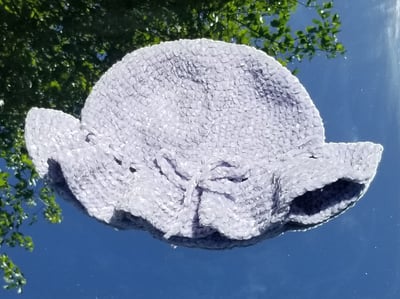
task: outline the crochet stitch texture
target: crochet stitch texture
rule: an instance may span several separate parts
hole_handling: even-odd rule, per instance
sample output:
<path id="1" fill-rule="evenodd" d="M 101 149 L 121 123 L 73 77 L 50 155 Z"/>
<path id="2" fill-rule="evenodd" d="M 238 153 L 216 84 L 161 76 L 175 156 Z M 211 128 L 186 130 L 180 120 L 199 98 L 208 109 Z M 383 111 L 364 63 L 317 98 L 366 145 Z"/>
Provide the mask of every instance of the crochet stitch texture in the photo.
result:
<path id="1" fill-rule="evenodd" d="M 275 60 L 264 53 L 251 47 L 204 39 L 167 42 L 133 51 L 110 68 L 96 84 L 86 101 L 80 120 L 62 112 L 50 109 L 32 108 L 26 117 L 25 136 L 28 151 L 40 176 L 48 180 L 62 196 L 71 200 L 89 215 L 117 228 L 134 228 L 148 230 L 156 237 L 178 245 L 208 248 L 224 248 L 249 245 L 289 230 L 302 230 L 314 227 L 331 219 L 352 206 L 366 191 L 376 172 L 382 154 L 382 146 L 369 142 L 345 143 L 325 143 L 323 124 L 318 112 L 305 89 L 295 77 Z"/>

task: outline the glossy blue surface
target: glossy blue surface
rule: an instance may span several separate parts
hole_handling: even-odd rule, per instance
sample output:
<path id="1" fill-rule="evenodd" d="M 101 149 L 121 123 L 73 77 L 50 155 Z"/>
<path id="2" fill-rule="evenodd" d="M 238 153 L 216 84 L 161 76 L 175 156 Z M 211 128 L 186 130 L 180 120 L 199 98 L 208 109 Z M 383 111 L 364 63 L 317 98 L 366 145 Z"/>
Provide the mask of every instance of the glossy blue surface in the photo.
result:
<path id="1" fill-rule="evenodd" d="M 13 258 L 25 272 L 29 282 L 20 297 L 13 292 L 0 291 L 0 298 L 60 299 L 178 298 L 204 299 L 235 298 L 264 298 L 387 299 L 400 298 L 400 189 L 399 174 L 400 130 L 400 0 L 358 0 L 354 1 L 336 1 L 335 5 L 342 18 L 342 32 L 340 37 L 347 49 L 346 59 L 340 57 L 331 61 L 321 57 L 300 65 L 299 78 L 309 92 L 320 112 L 325 124 L 327 141 L 342 141 L 346 142 L 369 140 L 383 144 L 385 148 L 377 175 L 368 192 L 356 206 L 338 218 L 322 226 L 304 233 L 288 233 L 251 247 L 224 251 L 211 251 L 172 247 L 167 244 L 151 238 L 147 233 L 135 231 L 116 231 L 82 214 L 72 206 L 60 200 L 65 220 L 59 225 L 46 224 L 42 221 L 28 229 L 35 242 L 35 251 L 30 254 L 20 250 L 12 250 Z"/>

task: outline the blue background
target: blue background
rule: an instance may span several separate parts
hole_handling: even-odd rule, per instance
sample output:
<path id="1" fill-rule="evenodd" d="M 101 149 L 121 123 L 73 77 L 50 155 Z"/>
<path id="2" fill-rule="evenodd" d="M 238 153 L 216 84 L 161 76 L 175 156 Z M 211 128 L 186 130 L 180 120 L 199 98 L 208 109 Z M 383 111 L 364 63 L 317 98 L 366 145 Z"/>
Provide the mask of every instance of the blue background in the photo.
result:
<path id="1" fill-rule="evenodd" d="M 322 57 L 300 64 L 299 78 L 309 92 L 320 112 L 325 124 L 327 141 L 346 142 L 369 140 L 383 144 L 385 149 L 377 175 L 368 192 L 356 206 L 331 222 L 310 231 L 285 234 L 250 247 L 223 251 L 212 251 L 172 247 L 140 231 L 116 231 L 84 215 L 67 203 L 60 199 L 64 220 L 60 225 L 51 225 L 41 221 L 25 230 L 36 241 L 33 254 L 15 248 L 10 253 L 15 261 L 25 272 L 29 281 L 22 295 L 0 290 L 0 298 L 58 299 L 69 298 L 79 299 L 146 298 L 300 298 L 385 299 L 400 298 L 400 231 L 399 170 L 400 64 L 400 0 L 359 0 L 355 1 L 335 1 L 335 5 L 342 18 L 341 40 L 347 48 L 347 56 L 331 60 Z M 295 22 L 306 22 L 308 15 L 299 13 Z"/>

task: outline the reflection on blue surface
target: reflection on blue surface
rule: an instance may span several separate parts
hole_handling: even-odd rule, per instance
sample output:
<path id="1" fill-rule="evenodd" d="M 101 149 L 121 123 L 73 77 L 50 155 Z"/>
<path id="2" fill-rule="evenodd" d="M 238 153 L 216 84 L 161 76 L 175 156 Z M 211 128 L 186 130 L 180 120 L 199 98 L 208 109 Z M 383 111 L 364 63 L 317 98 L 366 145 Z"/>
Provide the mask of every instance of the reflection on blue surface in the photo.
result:
<path id="1" fill-rule="evenodd" d="M 301 65 L 299 77 L 310 93 L 325 122 L 327 141 L 342 141 L 369 140 L 384 144 L 385 149 L 378 173 L 368 192 L 356 207 L 330 223 L 305 233 L 290 233 L 254 246 L 226 251 L 211 251 L 171 247 L 164 243 L 153 239 L 146 233 L 135 231 L 117 231 L 96 222 L 61 200 L 65 220 L 59 225 L 36 224 L 27 231 L 35 239 L 36 250 L 31 254 L 12 250 L 14 259 L 27 272 L 28 284 L 22 297 L 11 292 L 1 294 L 1 298 L 81 299 L 142 298 L 296 298 L 300 299 L 319 298 L 331 299 L 344 298 L 362 299 L 375 298 L 387 299 L 400 298 L 400 257 L 399 144 L 400 81 L 399 76 L 399 28 L 399 0 L 384 4 L 376 0 L 358 0 L 354 1 L 337 1 L 336 6 L 342 17 L 343 23 L 341 38 L 348 50 L 347 59 L 339 58 L 334 60 L 318 59 Z"/>

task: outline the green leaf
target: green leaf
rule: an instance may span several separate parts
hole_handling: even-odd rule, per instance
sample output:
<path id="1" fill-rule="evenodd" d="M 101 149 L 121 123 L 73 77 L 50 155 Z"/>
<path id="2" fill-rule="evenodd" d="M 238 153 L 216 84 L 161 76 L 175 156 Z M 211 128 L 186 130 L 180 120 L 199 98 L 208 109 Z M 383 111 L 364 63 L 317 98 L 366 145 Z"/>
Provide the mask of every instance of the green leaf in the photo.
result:
<path id="1" fill-rule="evenodd" d="M 339 43 L 338 42 L 335 46 L 336 51 L 342 53 L 345 51 L 345 48 L 343 44 Z"/>
<path id="2" fill-rule="evenodd" d="M 5 172 L 0 172 L 0 188 L 3 188 L 8 186 L 8 180 L 9 174 Z"/>
<path id="3" fill-rule="evenodd" d="M 327 2 L 323 3 L 323 9 L 332 9 L 333 7 L 333 2 L 331 1 L 329 2 Z"/>
<path id="4" fill-rule="evenodd" d="M 21 162 L 30 167 L 33 167 L 33 163 L 32 161 L 27 154 L 22 154 L 21 157 Z"/>
<path id="5" fill-rule="evenodd" d="M 306 29 L 307 33 L 314 33 L 318 30 L 313 26 L 307 26 Z"/>
<path id="6" fill-rule="evenodd" d="M 59 91 L 61 91 L 61 86 L 58 81 L 54 80 L 52 81 L 51 81 L 49 85 L 50 87 L 55 89 Z"/>

